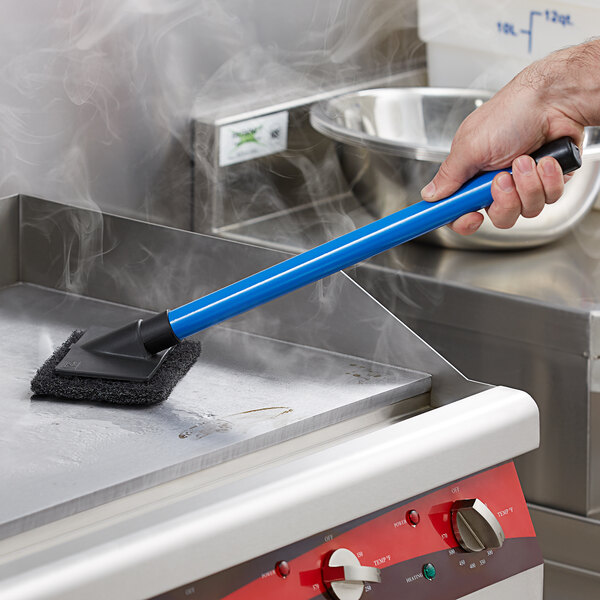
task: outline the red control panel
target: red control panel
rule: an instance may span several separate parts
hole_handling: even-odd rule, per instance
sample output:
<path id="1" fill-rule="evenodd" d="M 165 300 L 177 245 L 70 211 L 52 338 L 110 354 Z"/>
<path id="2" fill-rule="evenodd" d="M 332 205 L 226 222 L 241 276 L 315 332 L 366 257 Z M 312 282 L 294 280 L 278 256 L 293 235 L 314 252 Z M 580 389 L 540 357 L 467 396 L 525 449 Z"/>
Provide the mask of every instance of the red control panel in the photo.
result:
<path id="1" fill-rule="evenodd" d="M 390 600 L 399 598 L 414 600 L 453 600 L 541 564 L 542 559 L 514 465 L 509 462 L 303 540 L 289 546 L 159 596 L 155 600 L 203 599 L 250 600 L 309 600 L 317 598 Z"/>

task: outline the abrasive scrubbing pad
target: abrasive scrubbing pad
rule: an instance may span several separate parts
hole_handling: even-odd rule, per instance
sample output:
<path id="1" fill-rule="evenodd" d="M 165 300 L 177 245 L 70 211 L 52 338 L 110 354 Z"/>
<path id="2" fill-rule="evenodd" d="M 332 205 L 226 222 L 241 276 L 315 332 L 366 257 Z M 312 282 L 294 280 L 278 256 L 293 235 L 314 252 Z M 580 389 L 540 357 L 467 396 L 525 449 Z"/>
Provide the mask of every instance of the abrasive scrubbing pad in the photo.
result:
<path id="1" fill-rule="evenodd" d="M 172 348 L 161 364 L 158 370 L 149 381 L 138 382 L 74 376 L 60 375 L 55 372 L 55 366 L 65 357 L 71 346 L 81 338 L 84 332 L 77 330 L 62 344 L 38 370 L 31 383 L 31 388 L 36 397 L 52 397 L 64 399 L 132 405 L 148 405 L 166 400 L 177 383 L 189 370 L 200 356 L 201 346 L 199 342 L 183 341 Z"/>

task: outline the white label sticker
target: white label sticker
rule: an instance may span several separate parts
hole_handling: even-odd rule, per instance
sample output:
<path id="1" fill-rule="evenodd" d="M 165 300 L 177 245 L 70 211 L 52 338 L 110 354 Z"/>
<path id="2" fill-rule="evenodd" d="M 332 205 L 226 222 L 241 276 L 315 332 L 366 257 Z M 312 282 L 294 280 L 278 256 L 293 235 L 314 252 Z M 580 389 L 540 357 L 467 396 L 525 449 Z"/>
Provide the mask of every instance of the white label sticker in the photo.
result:
<path id="1" fill-rule="evenodd" d="M 285 150 L 287 146 L 288 120 L 289 115 L 288 111 L 275 113 L 238 122 L 221 127 L 219 138 L 219 166 L 226 166 L 269 155 Z"/>

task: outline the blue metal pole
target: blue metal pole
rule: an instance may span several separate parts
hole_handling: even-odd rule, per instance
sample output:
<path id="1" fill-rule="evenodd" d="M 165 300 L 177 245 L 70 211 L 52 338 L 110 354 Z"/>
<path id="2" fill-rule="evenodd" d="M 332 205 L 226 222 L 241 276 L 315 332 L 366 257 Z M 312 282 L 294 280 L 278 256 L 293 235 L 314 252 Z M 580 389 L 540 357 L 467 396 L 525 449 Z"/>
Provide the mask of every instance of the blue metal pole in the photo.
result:
<path id="1" fill-rule="evenodd" d="M 492 180 L 500 170 L 479 175 L 446 199 L 435 202 L 421 201 L 402 210 L 314 248 L 228 286 L 168 312 L 168 318 L 174 333 L 180 340 L 204 329 L 348 267 L 451 222 L 463 215 L 489 206 L 492 202 L 491 189 Z"/>

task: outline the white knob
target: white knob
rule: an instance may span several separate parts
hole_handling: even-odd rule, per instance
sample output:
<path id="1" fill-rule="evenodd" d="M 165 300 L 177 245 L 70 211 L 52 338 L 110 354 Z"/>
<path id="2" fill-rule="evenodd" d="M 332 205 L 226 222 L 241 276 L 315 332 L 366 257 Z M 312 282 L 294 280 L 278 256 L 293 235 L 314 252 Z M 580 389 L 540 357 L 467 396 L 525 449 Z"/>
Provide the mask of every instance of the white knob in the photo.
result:
<path id="1" fill-rule="evenodd" d="M 462 548 L 469 552 L 475 552 L 487 549 L 500 548 L 503 544 L 505 537 L 501 526 L 496 517 L 481 500 L 477 499 L 455 501 L 451 508 L 451 516 L 453 531 L 456 539 Z"/>
<path id="2" fill-rule="evenodd" d="M 326 564 L 322 568 L 322 574 L 324 583 L 336 600 L 359 600 L 363 594 L 365 582 L 381 583 L 381 574 L 380 570 L 374 567 L 362 566 L 357 556 L 349 550 L 341 548 L 334 551 L 329 557 Z"/>

